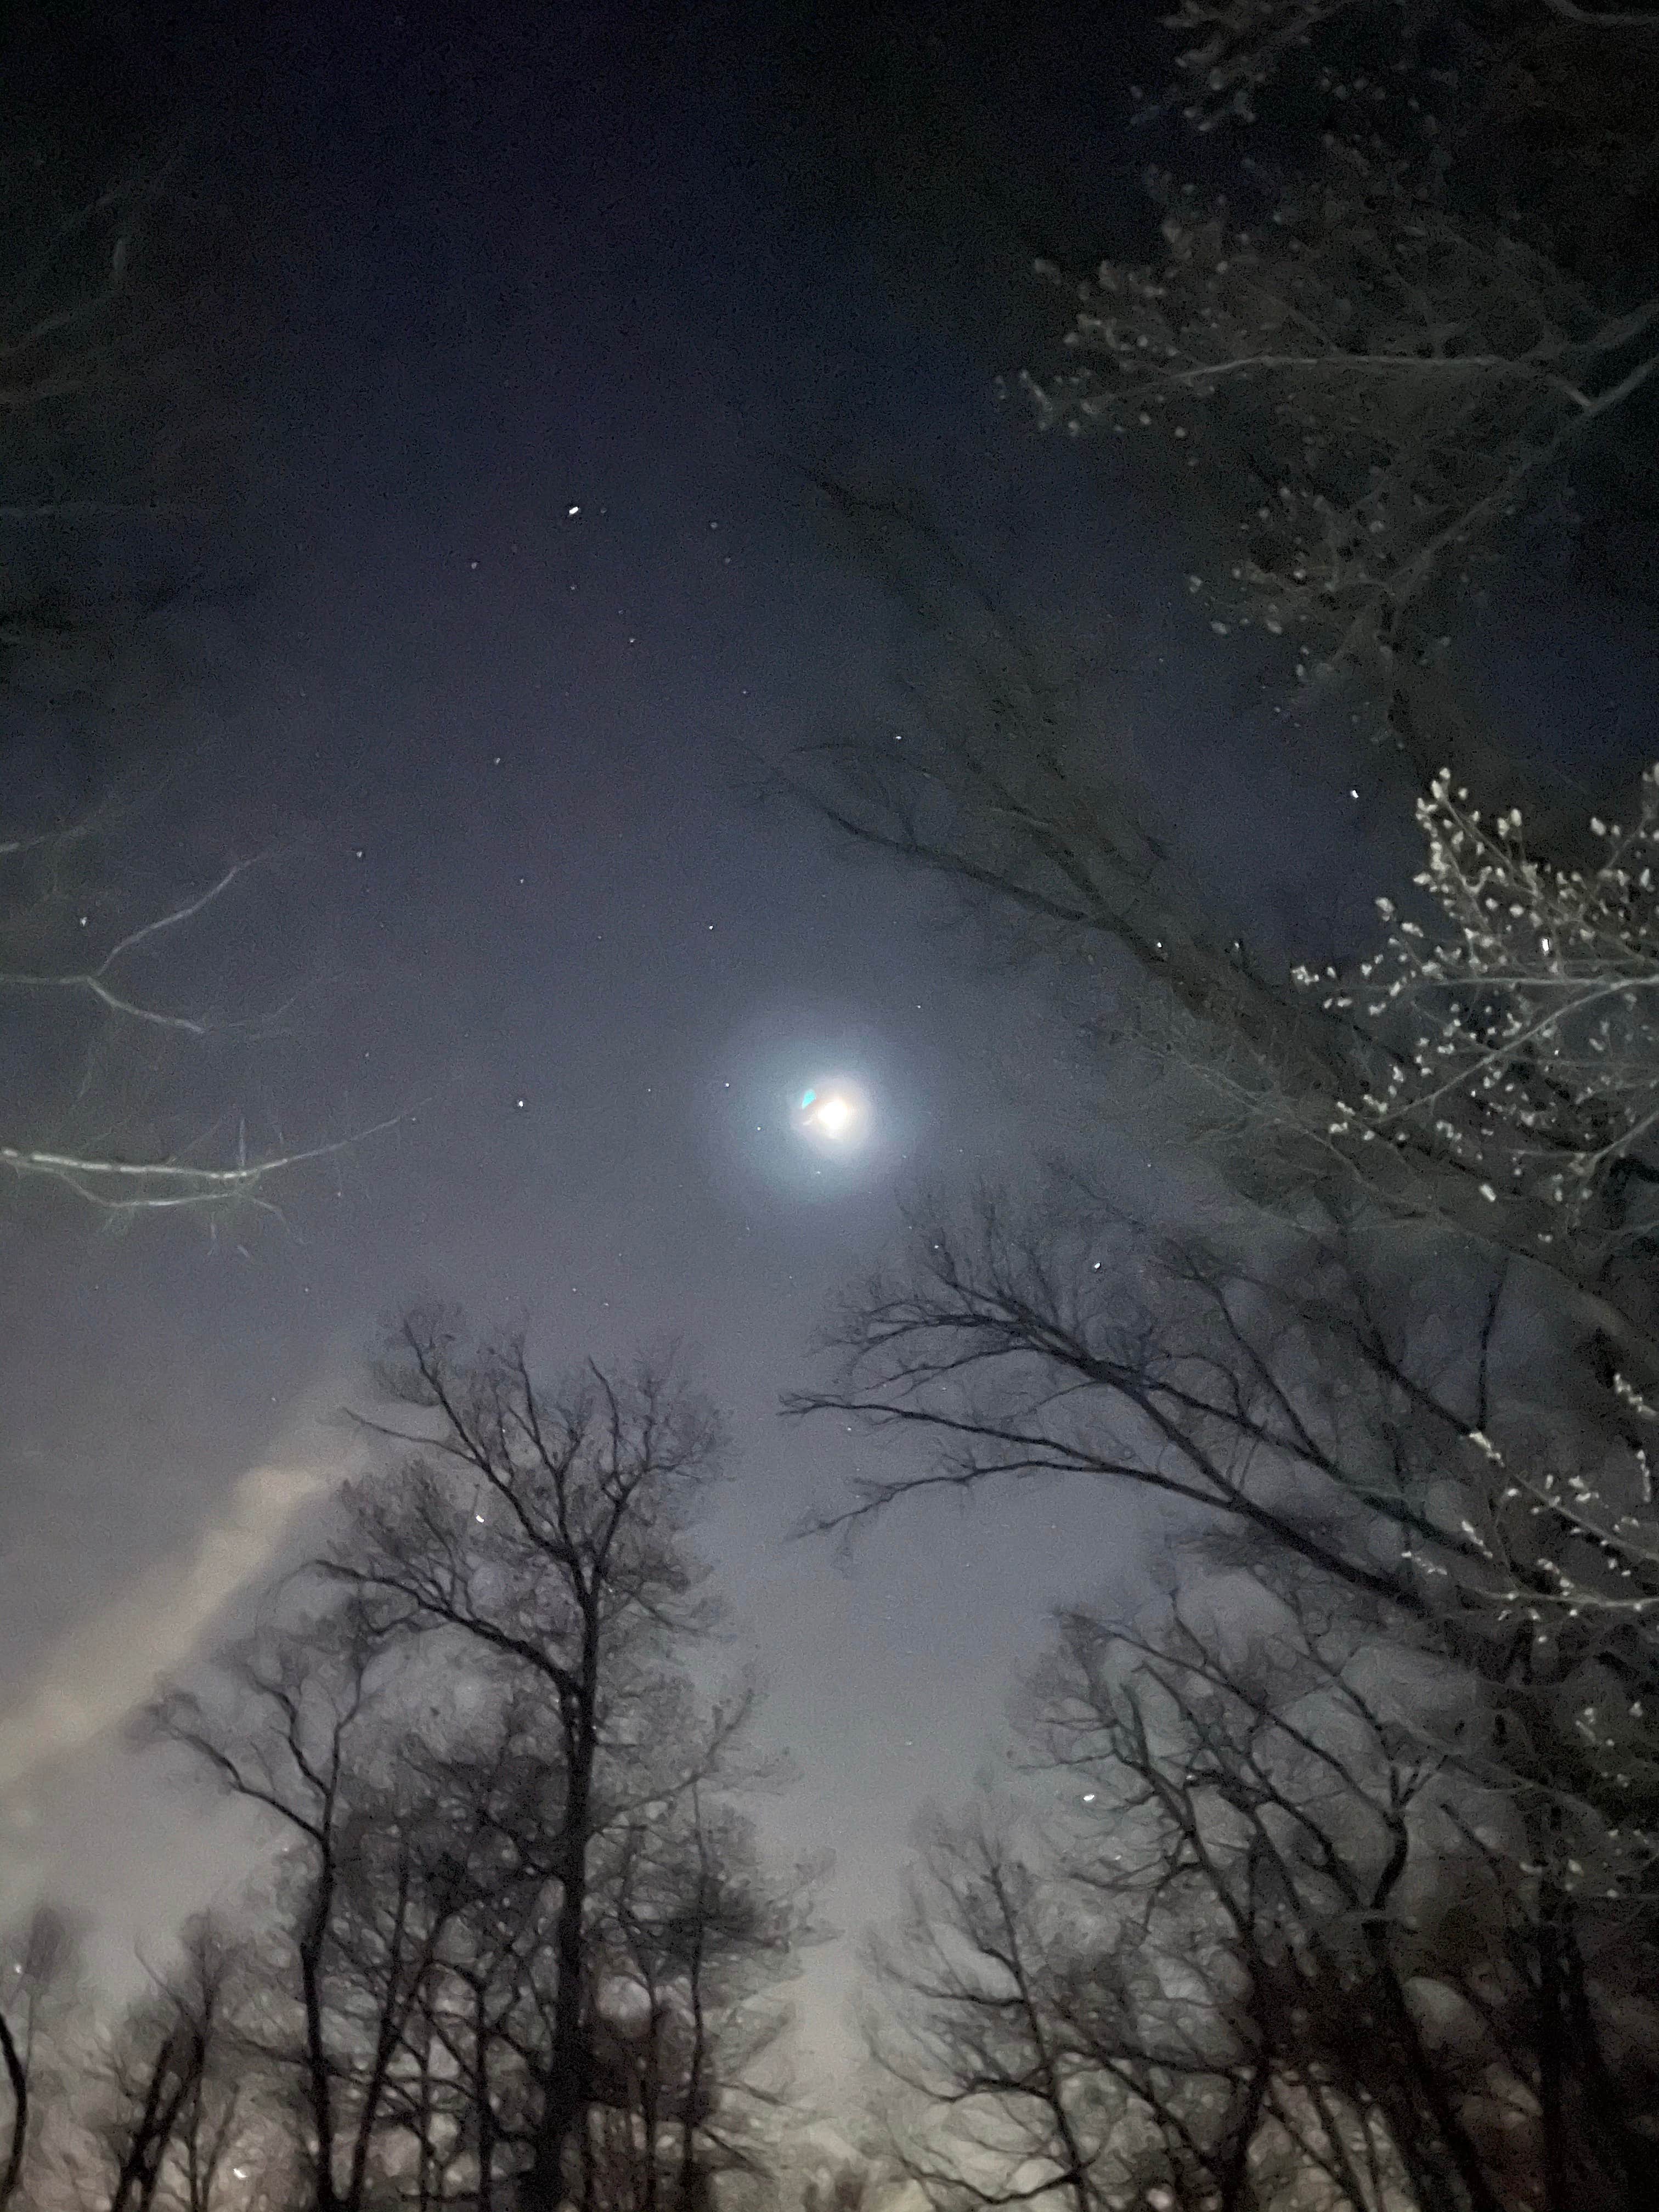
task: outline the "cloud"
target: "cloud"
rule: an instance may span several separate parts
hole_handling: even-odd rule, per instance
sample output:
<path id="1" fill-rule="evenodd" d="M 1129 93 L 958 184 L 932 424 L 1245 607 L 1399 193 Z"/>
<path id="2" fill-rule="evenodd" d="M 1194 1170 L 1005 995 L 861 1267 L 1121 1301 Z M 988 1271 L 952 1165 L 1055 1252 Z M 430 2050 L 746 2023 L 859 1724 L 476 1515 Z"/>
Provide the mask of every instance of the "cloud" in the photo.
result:
<path id="1" fill-rule="evenodd" d="M 160 1563 L 140 1576 L 115 1602 L 62 1638 L 0 1718 L 0 1793 L 12 1790 L 36 1768 L 74 1753 L 118 1723 L 149 1691 L 157 1676 L 181 1662 L 214 1616 L 271 1560 L 295 1513 L 328 1488 L 331 1478 L 313 1467 L 269 1465 L 243 1474 L 189 1554 Z"/>

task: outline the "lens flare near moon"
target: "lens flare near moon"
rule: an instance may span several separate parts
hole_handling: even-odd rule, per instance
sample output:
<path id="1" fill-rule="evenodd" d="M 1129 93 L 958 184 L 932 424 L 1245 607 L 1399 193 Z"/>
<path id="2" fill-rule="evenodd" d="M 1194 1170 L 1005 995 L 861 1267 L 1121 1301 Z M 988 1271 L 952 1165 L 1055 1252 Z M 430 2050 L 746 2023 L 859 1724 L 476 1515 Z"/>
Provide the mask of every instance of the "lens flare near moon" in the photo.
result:
<path id="1" fill-rule="evenodd" d="M 860 1091 L 847 1082 L 836 1081 L 808 1086 L 799 1097 L 795 1110 L 796 1125 L 801 1133 L 839 1149 L 854 1145 L 865 1133 L 868 1120 L 868 1103 Z"/>

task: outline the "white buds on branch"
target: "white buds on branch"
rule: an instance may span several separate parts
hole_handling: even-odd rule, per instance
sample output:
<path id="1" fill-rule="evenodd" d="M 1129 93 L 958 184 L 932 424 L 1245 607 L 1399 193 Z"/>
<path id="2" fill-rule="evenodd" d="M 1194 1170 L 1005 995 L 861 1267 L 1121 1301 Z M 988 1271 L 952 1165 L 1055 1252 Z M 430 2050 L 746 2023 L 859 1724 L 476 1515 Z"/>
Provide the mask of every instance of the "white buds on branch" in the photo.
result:
<path id="1" fill-rule="evenodd" d="M 1585 1238 L 1598 1248 L 1644 1234 L 1650 1218 L 1641 1197 L 1659 1175 L 1659 768 L 1644 775 L 1636 821 L 1627 827 L 1592 819 L 1600 863 L 1585 871 L 1546 865 L 1529 854 L 1518 809 L 1486 819 L 1444 772 L 1418 805 L 1427 862 L 1415 880 L 1438 911 L 1438 926 L 1401 918 L 1389 900 L 1376 902 L 1389 931 L 1382 948 L 1333 992 L 1335 971 L 1295 970 L 1302 987 L 1325 992 L 1324 1004 L 1355 1007 L 1389 1049 L 1369 1069 L 1364 1093 L 1340 1109 L 1328 1131 L 1337 1139 L 1406 1139 L 1476 1177 L 1489 1203 L 1526 1204 L 1535 1219 L 1533 1239 Z"/>

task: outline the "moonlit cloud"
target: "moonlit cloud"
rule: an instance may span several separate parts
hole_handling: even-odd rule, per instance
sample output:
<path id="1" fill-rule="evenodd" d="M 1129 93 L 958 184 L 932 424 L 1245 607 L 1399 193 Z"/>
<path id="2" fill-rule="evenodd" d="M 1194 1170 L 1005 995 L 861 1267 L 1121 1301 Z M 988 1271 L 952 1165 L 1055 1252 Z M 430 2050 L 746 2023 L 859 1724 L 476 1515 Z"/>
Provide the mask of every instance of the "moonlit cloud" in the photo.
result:
<path id="1" fill-rule="evenodd" d="M 37 1767 L 76 1751 L 120 1721 L 148 1692 L 157 1676 L 182 1662 L 215 1614 L 270 1561 L 295 1513 L 327 1488 L 329 1477 L 313 1467 L 270 1465 L 249 1470 L 235 1483 L 222 1512 L 206 1526 L 188 1555 L 167 1560 L 141 1574 L 112 1604 L 62 1638 L 0 1723 L 0 1791 L 12 1790 Z"/>

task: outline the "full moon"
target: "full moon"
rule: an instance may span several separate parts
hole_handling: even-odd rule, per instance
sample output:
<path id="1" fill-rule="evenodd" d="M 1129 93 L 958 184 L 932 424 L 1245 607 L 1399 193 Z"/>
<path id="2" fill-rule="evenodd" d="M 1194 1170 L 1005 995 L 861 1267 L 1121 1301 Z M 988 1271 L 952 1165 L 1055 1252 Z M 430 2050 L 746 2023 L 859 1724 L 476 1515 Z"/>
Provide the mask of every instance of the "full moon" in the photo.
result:
<path id="1" fill-rule="evenodd" d="M 867 1118 L 867 1105 L 862 1095 L 850 1085 L 840 1082 L 807 1087 L 798 1098 L 795 1114 L 796 1124 L 803 1134 L 823 1140 L 839 1150 L 846 1148 L 863 1135 Z"/>

